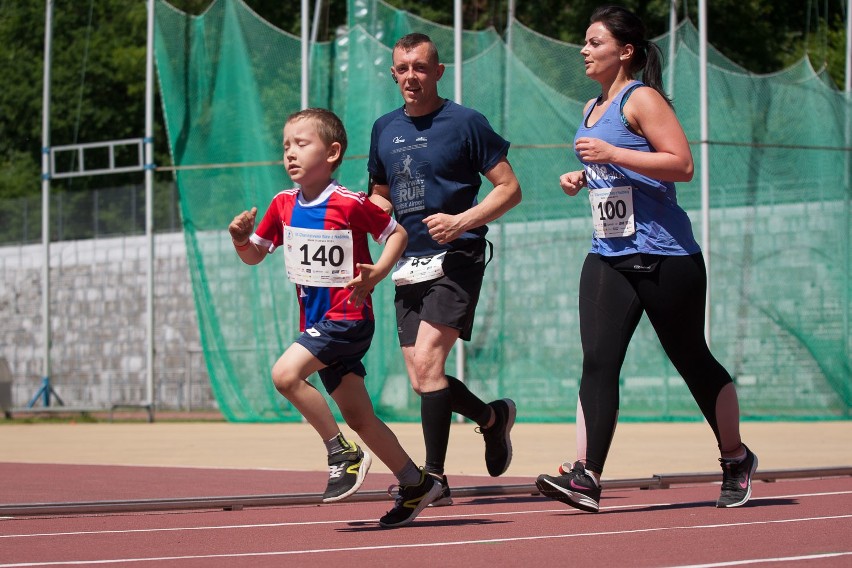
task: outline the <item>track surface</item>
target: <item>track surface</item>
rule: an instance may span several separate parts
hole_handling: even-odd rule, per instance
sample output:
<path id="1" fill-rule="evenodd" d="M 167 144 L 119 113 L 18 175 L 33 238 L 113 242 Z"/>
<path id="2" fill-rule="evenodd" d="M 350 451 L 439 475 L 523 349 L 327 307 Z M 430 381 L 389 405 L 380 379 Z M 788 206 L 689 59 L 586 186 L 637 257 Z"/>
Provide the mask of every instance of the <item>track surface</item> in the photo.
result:
<path id="1" fill-rule="evenodd" d="M 411 526 L 393 530 L 380 529 L 376 520 L 392 505 L 390 498 L 382 501 L 219 510 L 14 517 L 0 521 L 0 566 L 176 566 L 183 567 L 334 566 L 479 567 L 566 564 L 589 566 L 699 566 L 768 565 L 852 566 L 852 477 L 755 482 L 752 501 L 738 509 L 715 509 L 718 483 L 677 486 L 666 490 L 605 489 L 599 514 L 583 513 L 537 495 L 457 498 L 454 506 L 427 509 Z M 0 488 L 1 503 L 21 503 L 197 497 L 320 492 L 324 485 L 323 473 L 260 470 L 0 463 L 0 479 L 15 480 Z M 452 476 L 453 486 L 530 483 L 532 479 Z M 362 490 L 384 489 L 394 480 L 386 473 L 370 473 Z"/>

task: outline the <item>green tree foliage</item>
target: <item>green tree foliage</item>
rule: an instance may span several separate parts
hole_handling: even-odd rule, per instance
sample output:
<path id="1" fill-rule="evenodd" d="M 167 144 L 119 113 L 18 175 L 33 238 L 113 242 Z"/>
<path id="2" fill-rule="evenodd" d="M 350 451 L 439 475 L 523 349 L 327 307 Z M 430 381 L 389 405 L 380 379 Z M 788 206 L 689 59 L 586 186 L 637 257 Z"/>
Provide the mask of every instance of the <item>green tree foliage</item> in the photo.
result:
<path id="1" fill-rule="evenodd" d="M 845 1 L 757 0 L 713 0 L 707 2 L 708 41 L 734 62 L 754 73 L 766 73 L 779 70 L 801 58 L 804 53 L 806 37 L 815 69 L 821 68 L 825 62 L 839 61 L 839 68 L 830 67 L 836 83 L 842 85 L 845 44 Z M 535 2 L 515 2 L 515 18 L 524 25 L 543 35 L 576 44 L 582 44 L 590 16 L 596 7 L 607 3 L 600 0 L 539 0 Z M 501 32 L 506 28 L 508 1 L 475 0 L 464 4 L 463 16 L 465 28 L 482 29 L 490 26 Z M 637 13 L 646 24 L 649 37 L 661 35 L 669 31 L 670 0 L 622 0 L 612 2 L 626 7 Z M 427 3 L 417 0 L 387 0 L 390 4 L 433 21 L 452 25 L 453 0 L 441 0 Z M 698 24 L 698 0 L 679 0 L 676 11 L 678 22 L 686 17 Z M 839 35 L 826 46 L 825 38 Z"/>
<path id="2" fill-rule="evenodd" d="M 54 17 L 51 111 L 51 146 L 143 137 L 144 131 L 146 0 L 55 0 Z M 800 59 L 806 51 L 816 69 L 826 68 L 837 85 L 844 85 L 845 47 L 845 0 L 714 0 L 708 3 L 708 40 L 735 63 L 757 74 L 777 71 Z M 0 157 L 0 199 L 38 194 L 40 185 L 42 90 L 45 0 L 0 0 Z M 539 0 L 535 2 L 516 2 L 516 19 L 540 34 L 578 44 L 583 40 L 589 16 L 601 0 Z M 502 34 L 507 22 L 507 0 L 468 0 L 463 3 L 463 24 L 468 29 L 494 28 Z M 244 0 L 250 8 L 277 27 L 294 34 L 301 34 L 300 1 Z M 620 3 L 636 11 L 646 22 L 650 37 L 667 32 L 669 24 L 669 0 L 624 0 Z M 387 0 L 389 4 L 433 21 L 449 25 L 453 23 L 453 0 Z M 53 182 L 57 192 L 140 183 L 141 173 L 122 176 L 91 176 Z M 346 24 L 347 0 L 323 1 L 318 30 L 319 41 L 332 39 L 338 27 Z M 155 117 L 155 162 L 159 165 L 171 163 L 159 113 Z M 173 7 L 194 15 L 202 14 L 213 0 L 170 0 Z M 678 2 L 678 20 L 687 17 L 698 23 L 698 0 Z M 65 155 L 57 166 L 66 170 L 76 167 L 73 156 Z M 161 111 L 157 100 L 154 112 Z M 311 16 L 316 2 L 311 0 Z"/>
<path id="3" fill-rule="evenodd" d="M 38 31 L 44 26 L 34 25 L 44 14 L 39 14 L 36 3 L 18 3 L 4 2 L 0 11 L 0 61 L 3 77 L 0 90 L 0 196 L 14 197 L 38 191 L 39 185 L 41 134 L 41 61 L 38 56 L 43 40 Z"/>
<path id="4" fill-rule="evenodd" d="M 146 9 L 144 2 L 128 2 L 117 0 L 92 0 L 88 2 L 57 0 L 54 11 L 50 121 L 52 146 L 140 137 L 144 135 L 144 104 Z M 3 89 L 0 95 L 0 159 L 17 172 L 26 173 L 40 169 L 45 2 L 3 2 L 0 18 L 0 57 L 6 64 L 3 69 Z M 56 186 L 71 189 L 130 183 L 138 180 L 109 177 L 76 178 Z M 17 176 L 1 176 L 0 195 L 7 196 L 28 192 L 16 183 Z M 73 152 L 58 156 L 57 169 L 70 170 L 77 168 Z M 28 187 L 37 191 L 39 176 Z"/>

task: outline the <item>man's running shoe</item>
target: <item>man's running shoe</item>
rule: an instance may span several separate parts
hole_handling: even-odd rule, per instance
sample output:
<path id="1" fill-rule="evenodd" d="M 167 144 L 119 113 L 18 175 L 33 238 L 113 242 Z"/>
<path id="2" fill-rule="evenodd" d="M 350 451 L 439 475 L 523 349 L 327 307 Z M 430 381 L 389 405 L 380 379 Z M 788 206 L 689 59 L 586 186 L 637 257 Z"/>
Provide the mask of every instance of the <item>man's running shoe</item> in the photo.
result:
<path id="1" fill-rule="evenodd" d="M 560 476 L 554 476 L 543 474 L 536 479 L 536 486 L 542 495 L 567 504 L 578 509 L 591 512 L 598 512 L 601 492 L 601 488 L 587 472 L 582 462 L 576 461 L 571 468 L 565 471 L 568 464 L 564 464 L 559 468 Z"/>
<path id="2" fill-rule="evenodd" d="M 429 474 L 441 483 L 442 487 L 440 495 L 429 505 L 433 507 L 449 506 L 453 504 L 453 500 L 451 495 L 451 491 L 448 483 L 446 475 Z"/>
<path id="3" fill-rule="evenodd" d="M 752 479 L 758 465 L 757 456 L 744 445 L 746 452 L 746 457 L 740 462 L 724 459 L 720 459 L 723 475 L 720 496 L 716 504 L 716 508 L 728 508 L 742 506 L 750 499 Z"/>
<path id="4" fill-rule="evenodd" d="M 516 415 L 516 404 L 510 399 L 506 398 L 489 403 L 495 413 L 495 422 L 490 428 L 477 427 L 477 431 L 483 435 L 485 443 L 485 459 L 488 472 L 493 478 L 502 475 L 508 468 L 512 459 L 512 448 L 510 436 L 510 432 L 514 424 Z"/>
<path id="5" fill-rule="evenodd" d="M 441 483 L 421 469 L 421 476 L 418 485 L 409 485 L 391 486 L 387 492 L 393 496 L 393 490 L 396 489 L 395 506 L 379 519 L 380 526 L 387 528 L 395 528 L 404 526 L 412 522 L 422 510 L 439 497 L 442 491 Z"/>
<path id="6" fill-rule="evenodd" d="M 360 488 L 369 469 L 372 461 L 371 455 L 359 447 L 353 442 L 349 442 L 351 449 L 346 451 L 333 454 L 328 457 L 329 478 L 327 487 L 323 495 L 323 503 L 329 503 L 339 501 L 353 494 Z"/>

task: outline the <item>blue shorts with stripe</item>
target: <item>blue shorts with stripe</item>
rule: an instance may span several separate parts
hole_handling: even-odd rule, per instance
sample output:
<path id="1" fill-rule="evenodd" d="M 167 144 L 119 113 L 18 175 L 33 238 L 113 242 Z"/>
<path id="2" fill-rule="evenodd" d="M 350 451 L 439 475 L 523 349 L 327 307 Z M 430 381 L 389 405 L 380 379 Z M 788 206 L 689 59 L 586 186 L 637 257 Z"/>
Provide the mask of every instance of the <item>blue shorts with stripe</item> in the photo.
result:
<path id="1" fill-rule="evenodd" d="M 330 394 L 340 385 L 344 376 L 353 373 L 363 378 L 367 375 L 362 360 L 371 345 L 376 323 L 372 320 L 321 320 L 303 332 L 295 342 L 306 348 L 309 352 L 326 366 L 318 372 L 326 391 Z"/>

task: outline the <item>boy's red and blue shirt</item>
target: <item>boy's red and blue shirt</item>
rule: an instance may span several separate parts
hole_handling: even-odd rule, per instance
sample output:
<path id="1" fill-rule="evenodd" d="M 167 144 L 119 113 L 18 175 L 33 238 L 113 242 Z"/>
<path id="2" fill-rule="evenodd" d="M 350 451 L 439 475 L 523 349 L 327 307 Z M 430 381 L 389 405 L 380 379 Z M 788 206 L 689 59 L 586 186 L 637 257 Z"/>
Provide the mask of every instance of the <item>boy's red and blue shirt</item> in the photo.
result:
<path id="1" fill-rule="evenodd" d="M 372 264 L 367 238 L 368 233 L 378 244 L 384 244 L 390 234 L 395 230 L 397 222 L 380 208 L 370 201 L 365 193 L 350 191 L 333 180 L 317 199 L 309 202 L 305 200 L 299 188 L 289 189 L 278 193 L 272 200 L 251 238 L 252 242 L 267 249 L 270 253 L 284 244 L 284 230 L 286 226 L 307 229 L 330 230 L 351 230 L 353 243 L 352 268 L 355 277 L 359 274 L 356 264 Z M 351 291 L 342 287 L 325 287 L 300 285 L 296 284 L 300 308 L 300 332 L 308 329 L 320 320 L 374 320 L 372 300 L 369 295 L 358 309 L 347 302 Z"/>

